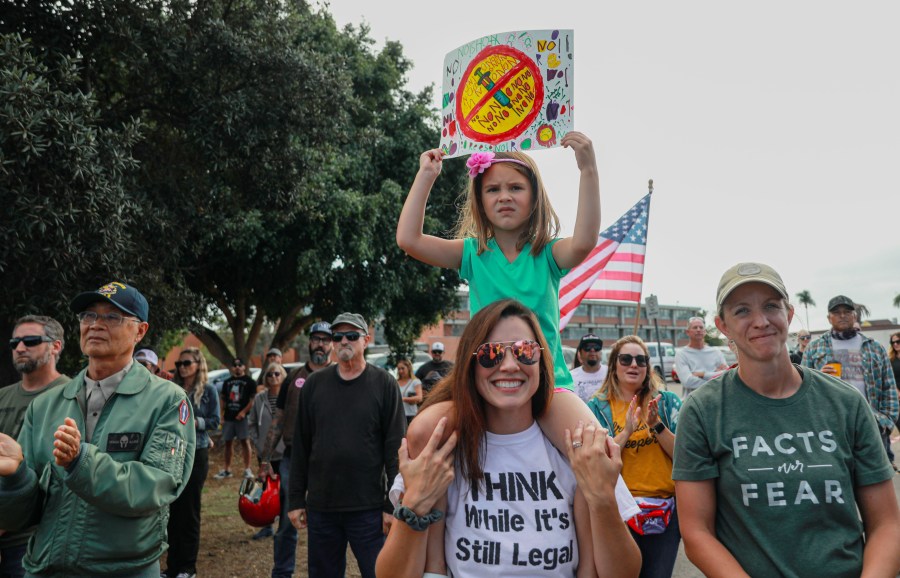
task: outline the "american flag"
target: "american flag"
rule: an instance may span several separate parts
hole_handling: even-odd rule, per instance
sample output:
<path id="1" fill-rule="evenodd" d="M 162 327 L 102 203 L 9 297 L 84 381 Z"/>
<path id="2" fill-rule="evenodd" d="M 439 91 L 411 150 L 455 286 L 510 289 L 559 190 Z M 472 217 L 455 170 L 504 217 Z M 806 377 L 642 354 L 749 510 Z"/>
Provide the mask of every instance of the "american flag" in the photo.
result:
<path id="1" fill-rule="evenodd" d="M 597 245 L 583 262 L 571 270 L 561 281 L 559 294 L 560 312 L 560 329 L 565 327 L 584 298 L 640 302 L 641 296 L 651 194 L 647 194 L 610 227 L 600 233 Z"/>

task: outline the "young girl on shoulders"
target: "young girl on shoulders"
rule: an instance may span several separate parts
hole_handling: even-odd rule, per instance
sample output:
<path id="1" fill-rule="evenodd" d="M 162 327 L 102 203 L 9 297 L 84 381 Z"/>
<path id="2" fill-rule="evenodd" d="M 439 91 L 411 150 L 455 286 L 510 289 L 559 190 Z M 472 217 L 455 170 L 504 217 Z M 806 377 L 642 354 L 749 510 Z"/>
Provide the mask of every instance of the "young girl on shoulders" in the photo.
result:
<path id="1" fill-rule="evenodd" d="M 580 175 L 576 222 L 572 237 L 558 238 L 559 220 L 551 205 L 536 164 L 530 157 L 522 153 L 474 153 L 467 161 L 470 181 L 455 240 L 423 234 L 424 218 L 428 195 L 442 168 L 443 153 L 437 149 L 427 151 L 420 156 L 420 168 L 403 208 L 397 227 L 397 243 L 406 253 L 423 262 L 439 267 L 459 270 L 461 277 L 469 282 L 470 311 L 472 315 L 485 306 L 502 298 L 515 298 L 536 312 L 552 358 L 556 390 L 562 392 L 539 421 L 542 430 L 558 449 L 565 452 L 564 431 L 575 427 L 578 422 L 595 423 L 595 418 L 585 404 L 572 392 L 573 382 L 564 360 L 560 335 L 558 293 L 560 280 L 568 270 L 582 262 L 596 245 L 600 224 L 599 177 L 592 143 L 583 133 L 570 132 L 561 140 L 562 147 L 573 149 Z M 413 455 L 424 445 L 440 418 L 450 410 L 436 403 L 419 417 L 419 427 L 411 426 L 409 438 Z"/>

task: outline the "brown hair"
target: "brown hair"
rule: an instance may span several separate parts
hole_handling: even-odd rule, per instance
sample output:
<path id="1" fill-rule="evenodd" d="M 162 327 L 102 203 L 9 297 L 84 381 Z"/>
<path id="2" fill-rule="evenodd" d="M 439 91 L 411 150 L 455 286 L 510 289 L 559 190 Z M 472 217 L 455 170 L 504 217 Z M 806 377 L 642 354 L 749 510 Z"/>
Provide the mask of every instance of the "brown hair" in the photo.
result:
<path id="1" fill-rule="evenodd" d="M 553 359 L 534 313 L 520 302 L 512 299 L 504 299 L 493 303 L 482 309 L 468 322 L 459 341 L 455 362 L 449 374 L 437 384 L 423 404 L 423 408 L 442 401 L 452 401 L 458 430 L 457 462 L 463 477 L 474 483 L 483 483 L 483 466 L 482 443 L 487 432 L 484 402 L 478 392 L 475 381 L 475 369 L 476 359 L 473 354 L 478 346 L 486 342 L 490 333 L 500 320 L 511 317 L 518 317 L 528 324 L 535 336 L 535 340 L 543 350 L 539 362 L 539 387 L 531 399 L 532 415 L 536 418 L 542 416 L 550 405 L 554 387 Z"/>
<path id="2" fill-rule="evenodd" d="M 897 359 L 897 354 L 892 344 L 889 343 L 889 359 L 892 360 Z M 897 333 L 892 334 L 889 339 L 891 340 L 895 338 L 900 338 L 900 332 L 895 332 Z"/>
<path id="3" fill-rule="evenodd" d="M 538 256 L 549 242 L 558 236 L 560 228 L 559 219 L 552 207 L 537 166 L 533 159 L 524 153 L 513 152 L 495 154 L 496 159 L 514 159 L 523 163 L 527 166 L 509 162 L 503 164 L 516 170 L 528 179 L 532 189 L 532 210 L 527 227 L 523 232 L 516 244 L 518 250 L 522 249 L 527 241 L 532 244 L 531 255 Z M 494 237 L 493 227 L 485 212 L 481 196 L 484 172 L 469 180 L 466 195 L 456 230 L 456 238 L 475 237 L 478 241 L 477 254 L 482 254 L 487 248 L 487 241 Z"/>
<path id="4" fill-rule="evenodd" d="M 619 339 L 614 345 L 610 352 L 608 363 L 608 373 L 602 385 L 596 393 L 595 397 L 608 400 L 612 394 L 619 399 L 624 399 L 622 393 L 616 370 L 618 366 L 618 354 L 626 344 L 635 344 L 642 348 L 643 354 L 649 358 L 649 351 L 644 341 L 636 335 L 628 335 Z M 646 369 L 646 375 L 641 388 L 637 395 L 639 405 L 645 409 L 650 400 L 656 396 L 664 385 L 661 379 L 652 368 L 652 364 L 648 362 Z M 644 415 L 647 415 L 645 410 Z"/>
<path id="5" fill-rule="evenodd" d="M 194 405 L 200 406 L 204 389 L 208 379 L 208 366 L 204 356 L 200 349 L 195 347 L 189 347 L 182 350 L 179 354 L 179 358 L 186 354 L 190 355 L 194 362 L 198 364 L 198 369 L 192 385 L 194 389 L 193 396 Z M 186 386 L 180 374 L 180 371 L 176 369 L 174 377 L 174 382 L 182 387 Z"/>
<path id="6" fill-rule="evenodd" d="M 415 379 L 411 362 L 408 359 L 402 358 L 397 360 L 396 364 L 398 371 L 401 365 L 407 369 L 407 377 L 411 379 Z M 399 372 L 398 375 L 399 378 Z"/>

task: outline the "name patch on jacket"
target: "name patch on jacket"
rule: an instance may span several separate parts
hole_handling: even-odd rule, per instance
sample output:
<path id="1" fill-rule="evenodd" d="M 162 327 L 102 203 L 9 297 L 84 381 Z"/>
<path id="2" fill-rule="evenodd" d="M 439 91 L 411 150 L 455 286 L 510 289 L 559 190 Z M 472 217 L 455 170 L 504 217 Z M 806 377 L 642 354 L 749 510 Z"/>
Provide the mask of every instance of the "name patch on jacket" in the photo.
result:
<path id="1" fill-rule="evenodd" d="M 108 435 L 106 452 L 117 452 L 134 451 L 139 450 L 141 446 L 142 436 L 141 432 L 128 432 L 124 433 L 111 433 Z"/>

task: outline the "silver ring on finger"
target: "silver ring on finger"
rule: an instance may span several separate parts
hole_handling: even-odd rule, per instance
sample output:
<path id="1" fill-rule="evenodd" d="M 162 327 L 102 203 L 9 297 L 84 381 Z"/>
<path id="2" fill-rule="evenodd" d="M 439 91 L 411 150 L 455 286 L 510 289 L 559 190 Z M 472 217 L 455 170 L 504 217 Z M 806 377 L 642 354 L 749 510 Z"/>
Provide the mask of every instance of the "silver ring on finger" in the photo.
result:
<path id="1" fill-rule="evenodd" d="M 574 443 L 573 441 L 572 447 L 576 449 L 582 447 L 582 445 L 583 445 L 581 441 L 575 441 Z"/>

